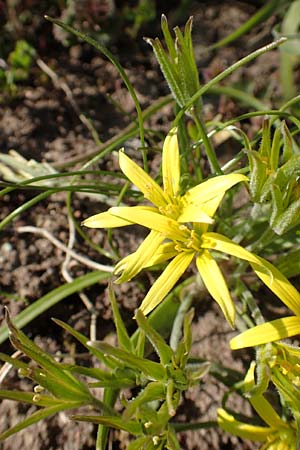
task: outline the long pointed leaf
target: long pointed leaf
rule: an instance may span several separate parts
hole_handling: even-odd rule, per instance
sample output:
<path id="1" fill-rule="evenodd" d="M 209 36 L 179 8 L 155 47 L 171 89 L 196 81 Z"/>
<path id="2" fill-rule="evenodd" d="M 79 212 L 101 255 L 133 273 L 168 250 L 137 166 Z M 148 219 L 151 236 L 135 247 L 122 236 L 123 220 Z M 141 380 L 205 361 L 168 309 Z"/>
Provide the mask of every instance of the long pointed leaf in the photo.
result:
<path id="1" fill-rule="evenodd" d="M 117 367 L 115 363 L 109 358 L 108 358 L 98 349 L 88 344 L 89 340 L 88 338 L 79 332 L 75 330 L 70 326 L 64 322 L 60 320 L 56 319 L 52 319 L 53 321 L 64 329 L 79 341 L 83 346 L 87 348 L 89 352 L 93 355 L 101 362 L 105 363 L 106 366 L 112 368 L 110 369 L 114 369 Z"/>
<path id="2" fill-rule="evenodd" d="M 121 429 L 126 431 L 134 435 L 142 434 L 142 425 L 138 422 L 134 421 L 126 422 L 121 417 L 109 416 L 99 416 L 95 415 L 89 416 L 73 415 L 75 416 L 71 416 L 72 419 L 77 421 L 90 422 L 98 424 L 102 424 L 112 428 Z"/>
<path id="3" fill-rule="evenodd" d="M 116 328 L 118 340 L 119 345 L 122 349 L 130 351 L 133 353 L 133 346 L 123 321 L 121 317 L 120 313 L 115 296 L 112 285 L 110 282 L 109 287 L 109 297 L 111 302 L 113 313 L 114 319 L 114 323 Z"/>
<path id="4" fill-rule="evenodd" d="M 14 318 L 15 325 L 19 328 L 23 327 L 39 316 L 60 301 L 73 294 L 82 290 L 83 289 L 96 283 L 107 279 L 111 277 L 110 273 L 98 271 L 93 271 L 76 279 L 72 283 L 67 283 L 53 290 L 39 299 L 29 306 Z M 0 343 L 3 343 L 8 337 L 8 329 L 6 325 L 2 325 L 0 328 Z"/>
<path id="5" fill-rule="evenodd" d="M 147 337 L 150 341 L 159 357 L 162 364 L 166 365 L 170 363 L 173 356 L 173 351 L 166 343 L 161 336 L 149 323 L 142 312 L 138 309 L 135 316 L 139 326 L 144 332 Z"/>
<path id="6" fill-rule="evenodd" d="M 166 375 L 166 371 L 163 366 L 158 363 L 141 358 L 136 356 L 131 353 L 124 350 L 118 349 L 104 342 L 96 341 L 91 343 L 102 351 L 113 356 L 118 359 L 124 362 L 128 366 L 141 371 L 149 378 L 155 380 L 161 380 L 165 379 Z"/>
<path id="7" fill-rule="evenodd" d="M 28 427 L 33 424 L 50 416 L 56 414 L 61 411 L 78 407 L 79 405 L 74 402 L 64 403 L 58 406 L 58 405 L 47 408 L 37 411 L 23 421 L 11 428 L 0 434 L 0 441 L 4 440 L 16 433 Z"/>

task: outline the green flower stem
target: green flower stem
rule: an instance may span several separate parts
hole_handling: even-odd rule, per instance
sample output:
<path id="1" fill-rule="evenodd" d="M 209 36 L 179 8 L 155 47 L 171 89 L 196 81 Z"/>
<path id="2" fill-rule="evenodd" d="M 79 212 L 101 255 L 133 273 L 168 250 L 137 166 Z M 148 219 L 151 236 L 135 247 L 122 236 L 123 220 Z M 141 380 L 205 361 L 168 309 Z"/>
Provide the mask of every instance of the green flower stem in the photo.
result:
<path id="1" fill-rule="evenodd" d="M 176 432 L 180 432 L 184 431 L 193 430 L 206 429 L 215 428 L 219 427 L 217 421 L 207 421 L 207 422 L 187 423 L 172 423 L 172 427 L 174 428 Z"/>
<path id="2" fill-rule="evenodd" d="M 194 108 L 193 110 L 193 119 L 196 125 L 196 126 L 201 138 L 206 151 L 207 156 L 211 167 L 211 171 L 219 175 L 221 175 L 222 174 L 214 149 L 208 136 L 208 133 L 205 125 L 201 118 L 198 118 L 196 114 Z"/>
<path id="3" fill-rule="evenodd" d="M 4 229 L 8 224 L 9 222 L 25 211 L 30 208 L 37 203 L 43 200 L 53 194 L 57 190 L 53 189 L 41 193 L 36 196 L 28 201 L 24 203 L 9 214 L 0 222 L 0 230 Z"/>
<path id="4" fill-rule="evenodd" d="M 285 103 L 279 110 L 279 111 L 283 111 L 289 108 L 295 104 L 300 102 L 300 95 L 298 95 L 294 97 Z"/>

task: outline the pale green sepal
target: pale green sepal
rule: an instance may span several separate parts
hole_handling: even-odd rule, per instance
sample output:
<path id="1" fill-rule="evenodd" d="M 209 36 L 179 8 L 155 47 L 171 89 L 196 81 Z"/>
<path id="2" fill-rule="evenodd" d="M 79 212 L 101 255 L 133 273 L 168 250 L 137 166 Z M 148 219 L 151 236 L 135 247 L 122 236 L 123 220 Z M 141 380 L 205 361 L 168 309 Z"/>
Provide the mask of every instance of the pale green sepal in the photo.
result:
<path id="1" fill-rule="evenodd" d="M 300 334 L 300 317 L 296 316 L 291 316 L 264 323 L 251 328 L 236 336 L 230 341 L 230 346 L 232 350 L 260 345 L 294 336 Z"/>
<path id="2" fill-rule="evenodd" d="M 161 233 L 164 237 L 173 240 L 185 241 L 189 238 L 189 233 L 188 229 L 178 223 L 177 221 L 156 212 L 155 208 L 141 207 L 114 207 L 109 210 L 110 213 L 128 221 L 131 220 L 132 222 L 156 231 Z"/>
<path id="3" fill-rule="evenodd" d="M 189 222 L 193 222 L 211 224 L 215 221 L 207 214 L 197 205 L 189 204 L 184 209 L 182 213 L 178 218 L 177 221 L 183 223 Z"/>
<path id="4" fill-rule="evenodd" d="M 216 262 L 207 250 L 203 250 L 200 256 L 197 257 L 196 262 L 197 267 L 203 281 L 208 291 L 216 302 L 218 303 L 226 319 L 232 327 L 234 326 L 235 316 L 235 308 L 222 273 L 217 263 Z"/>
<path id="5" fill-rule="evenodd" d="M 164 271 L 156 281 L 149 291 L 141 304 L 140 309 L 145 316 L 154 309 L 165 297 L 171 290 L 175 284 L 188 267 L 192 260 L 194 256 L 194 252 L 181 252 L 170 262 Z"/>
<path id="6" fill-rule="evenodd" d="M 201 205 L 201 203 L 205 203 L 209 200 L 225 192 L 236 184 L 242 181 L 248 181 L 248 179 L 245 175 L 239 174 L 230 174 L 226 175 L 221 175 L 207 180 L 190 189 L 183 197 L 188 203 L 193 203 Z"/>
<path id="7" fill-rule="evenodd" d="M 248 439 L 260 442 L 265 442 L 270 434 L 272 430 L 268 427 L 255 426 L 249 424 L 243 423 L 235 419 L 234 416 L 228 413 L 223 409 L 219 408 L 217 411 L 218 415 L 218 423 L 221 429 L 229 433 L 240 437 L 244 439 Z"/>
<path id="8" fill-rule="evenodd" d="M 164 190 L 167 195 L 171 198 L 175 198 L 179 191 L 180 175 L 180 163 L 178 143 L 177 134 L 177 128 L 173 128 L 168 134 L 164 142 L 163 148 L 162 159 L 162 169 Z"/>
<path id="9" fill-rule="evenodd" d="M 270 263 L 245 249 L 224 236 L 213 232 L 208 232 L 203 234 L 202 239 L 202 247 L 215 250 L 226 253 L 249 262 L 255 272 L 258 276 L 269 288 L 273 292 L 279 297 L 281 301 L 293 311 L 296 315 L 300 315 L 300 294 L 281 272 Z"/>
<path id="10" fill-rule="evenodd" d="M 116 265 L 114 273 L 117 274 L 123 271 L 122 275 L 118 278 L 117 282 L 119 283 L 131 280 L 135 276 L 145 267 L 147 266 L 148 262 L 151 257 L 156 251 L 161 244 L 164 238 L 161 234 L 155 231 L 151 231 L 139 247 L 133 254 L 129 255 L 122 260 Z"/>
<path id="11" fill-rule="evenodd" d="M 86 219 L 82 222 L 82 226 L 83 225 L 90 228 L 112 228 L 126 226 L 133 224 L 131 222 L 112 215 L 108 211 L 94 215 Z"/>
<path id="12" fill-rule="evenodd" d="M 134 162 L 121 150 L 119 153 L 119 163 L 120 167 L 123 172 L 129 179 L 144 195 L 147 199 L 157 206 L 166 206 L 167 200 L 163 191 L 159 185 L 141 168 Z"/>

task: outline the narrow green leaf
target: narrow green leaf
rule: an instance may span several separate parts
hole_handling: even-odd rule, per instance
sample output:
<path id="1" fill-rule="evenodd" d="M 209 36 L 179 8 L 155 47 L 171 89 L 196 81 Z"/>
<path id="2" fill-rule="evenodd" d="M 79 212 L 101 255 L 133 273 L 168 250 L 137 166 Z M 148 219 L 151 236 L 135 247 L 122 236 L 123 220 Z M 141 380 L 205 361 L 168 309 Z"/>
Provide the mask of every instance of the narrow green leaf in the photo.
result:
<path id="1" fill-rule="evenodd" d="M 127 422 L 136 412 L 136 410 L 146 403 L 148 403 L 157 400 L 163 400 L 165 396 L 165 388 L 161 382 L 150 382 L 138 395 L 129 402 L 122 415 L 125 422 Z"/>
<path id="2" fill-rule="evenodd" d="M 89 422 L 98 424 L 102 424 L 112 428 L 124 430 L 134 435 L 138 435 L 142 434 L 142 428 L 141 424 L 135 421 L 124 422 L 123 418 L 119 417 L 111 416 L 101 416 L 93 415 L 89 416 L 79 415 L 75 415 L 70 418 L 77 421 Z"/>
<path id="3" fill-rule="evenodd" d="M 259 149 L 259 153 L 262 159 L 265 159 L 266 162 L 269 162 L 271 145 L 270 128 L 270 121 L 269 117 L 265 117 L 263 121 L 262 130 L 262 139 L 261 144 Z"/>
<path id="4" fill-rule="evenodd" d="M 175 62 L 177 55 L 176 49 L 170 32 L 166 16 L 163 14 L 162 13 L 161 22 L 161 27 L 166 44 L 172 61 Z"/>
<path id="5" fill-rule="evenodd" d="M 0 223 L 0 230 L 2 230 L 14 219 L 19 215 L 30 208 L 37 203 L 43 200 L 53 194 L 56 191 L 53 189 L 41 193 L 36 196 L 28 201 L 24 203 L 19 207 L 14 210 L 3 219 Z"/>
<path id="6" fill-rule="evenodd" d="M 145 446 L 149 440 L 151 438 L 148 436 L 142 436 L 129 443 L 128 447 L 127 445 L 127 450 L 140 450 L 145 448 Z"/>
<path id="7" fill-rule="evenodd" d="M 63 370 L 58 362 L 29 339 L 27 337 L 23 332 L 15 327 L 11 320 L 8 312 L 6 310 L 6 319 L 10 333 L 10 338 L 14 346 L 19 349 L 31 359 L 37 363 L 43 370 L 37 369 L 32 369 L 32 377 L 40 384 L 56 396 L 68 400 L 74 399 L 74 395 L 77 401 L 86 402 L 91 400 L 91 396 L 85 385 L 78 380 L 70 373 Z"/>
<path id="8" fill-rule="evenodd" d="M 87 377 L 92 378 L 99 381 L 94 382 L 90 382 L 87 384 L 91 387 L 109 387 L 115 389 L 132 387 L 136 385 L 135 374 L 128 369 L 129 368 L 123 369 L 115 370 L 115 372 L 110 372 L 103 370 L 99 368 L 91 368 L 83 366 L 63 364 L 63 368 L 69 371 L 69 372 L 87 376 Z"/>
<path id="9" fill-rule="evenodd" d="M 108 438 L 109 428 L 105 423 L 101 424 L 101 422 L 98 426 L 96 445 L 96 450 L 106 450 Z M 103 398 L 103 403 L 109 408 L 113 408 L 114 405 L 118 397 L 118 395 L 119 391 L 116 389 L 106 388 L 104 389 Z"/>
<path id="10" fill-rule="evenodd" d="M 33 392 L 27 392 L 4 390 L 0 390 L 0 398 L 19 402 L 23 403 L 32 404 L 37 406 L 44 407 L 62 405 L 64 402 L 55 398 L 48 396 L 40 394 L 37 395 Z M 75 401 L 76 405 L 79 403 Z"/>
<path id="11" fill-rule="evenodd" d="M 156 57 L 160 65 L 162 71 L 171 91 L 177 102 L 181 106 L 185 105 L 185 100 L 182 94 L 180 85 L 180 81 L 175 67 L 173 67 L 173 63 L 168 59 L 162 46 L 159 40 L 156 38 L 155 40 L 151 39 L 146 39 L 146 42 L 150 44 L 152 47 Z"/>
<path id="12" fill-rule="evenodd" d="M 133 369 L 137 369 L 146 375 L 149 379 L 154 380 L 161 380 L 165 379 L 166 375 L 166 371 L 162 365 L 158 363 L 141 358 L 136 356 L 131 353 L 124 350 L 118 349 L 104 342 L 96 341 L 91 344 L 105 353 L 111 355 L 120 360 Z"/>
<path id="13" fill-rule="evenodd" d="M 278 168 L 279 162 L 279 158 L 281 142 L 281 132 L 280 128 L 277 128 L 274 133 L 270 154 L 270 159 L 269 164 L 271 172 L 275 172 Z"/>
<path id="14" fill-rule="evenodd" d="M 135 106 L 137 112 L 139 127 L 140 136 L 142 147 L 145 147 L 144 136 L 144 132 L 143 117 L 140 105 L 137 96 L 133 87 L 125 71 L 121 65 L 115 57 L 111 53 L 108 49 L 103 46 L 93 38 L 81 32 L 61 21 L 48 16 L 45 16 L 46 19 L 58 26 L 62 28 L 66 31 L 76 36 L 80 39 L 92 46 L 105 55 L 111 62 L 115 66 L 124 82 L 131 96 Z"/>
<path id="15" fill-rule="evenodd" d="M 24 363 L 24 362 L 17 359 L 18 358 L 13 358 L 8 355 L 1 353 L 0 354 L 0 360 L 7 363 L 12 365 L 15 368 L 19 369 L 23 369 L 27 370 L 28 366 L 28 364 Z"/>
<path id="16" fill-rule="evenodd" d="M 139 326 L 144 332 L 146 336 L 150 341 L 159 357 L 162 364 L 165 365 L 169 364 L 171 362 L 173 355 L 173 350 L 169 347 L 161 336 L 149 323 L 142 312 L 138 309 L 136 312 L 135 317 Z"/>
<path id="17" fill-rule="evenodd" d="M 121 349 L 127 350 L 133 353 L 133 346 L 123 321 L 121 317 L 120 313 L 115 296 L 112 284 L 110 281 L 109 286 L 109 296 L 112 307 L 114 319 L 114 323 L 116 328 L 118 340 L 119 345 Z"/>
<path id="18" fill-rule="evenodd" d="M 283 164 L 287 162 L 292 156 L 294 152 L 293 147 L 296 144 L 293 140 L 292 136 L 287 126 L 285 121 L 282 121 L 281 126 L 281 130 L 283 137 L 283 147 L 282 162 Z"/>
<path id="19" fill-rule="evenodd" d="M 101 362 L 103 362 L 106 366 L 112 368 L 110 369 L 114 369 L 117 367 L 115 363 L 111 359 L 106 357 L 100 350 L 88 344 L 88 342 L 90 342 L 88 338 L 79 332 L 75 330 L 70 326 L 64 322 L 60 320 L 56 319 L 52 319 L 53 321 L 64 329 L 74 337 L 93 355 Z"/>
<path id="20" fill-rule="evenodd" d="M 192 344 L 192 322 L 194 315 L 194 309 L 190 309 L 188 313 L 186 314 L 184 318 L 183 331 L 183 336 L 182 343 L 183 341 L 185 351 L 181 358 L 180 365 L 181 368 L 184 368 L 188 359 Z"/>
<path id="21" fill-rule="evenodd" d="M 72 283 L 67 283 L 51 291 L 29 306 L 16 316 L 14 318 L 14 323 L 18 328 L 22 328 L 44 312 L 65 298 L 87 287 L 110 278 L 111 274 L 106 272 L 94 271 L 75 279 Z M 8 329 L 6 325 L 0 326 L 0 343 L 3 343 L 8 337 Z"/>
<path id="22" fill-rule="evenodd" d="M 37 411 L 21 422 L 15 426 L 7 430 L 0 434 L 0 441 L 4 440 L 16 433 L 30 426 L 35 423 L 59 412 L 64 410 L 71 409 L 78 407 L 79 405 L 74 402 L 68 403 L 62 403 L 62 404 L 50 407 Z"/>

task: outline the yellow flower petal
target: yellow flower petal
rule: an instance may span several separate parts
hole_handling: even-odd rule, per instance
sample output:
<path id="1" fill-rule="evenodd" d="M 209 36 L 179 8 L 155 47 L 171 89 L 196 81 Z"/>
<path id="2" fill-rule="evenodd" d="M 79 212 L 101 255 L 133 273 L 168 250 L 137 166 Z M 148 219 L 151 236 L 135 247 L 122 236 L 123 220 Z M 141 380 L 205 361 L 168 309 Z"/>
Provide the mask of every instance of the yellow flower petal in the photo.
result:
<path id="1" fill-rule="evenodd" d="M 167 238 L 182 241 L 186 241 L 189 237 L 189 232 L 185 226 L 178 224 L 178 222 L 159 213 L 154 208 L 144 207 L 113 207 L 109 209 L 110 214 L 111 214 L 126 220 L 154 230 L 159 232 L 163 234 L 165 238 Z"/>
<path id="2" fill-rule="evenodd" d="M 228 413 L 223 409 L 219 408 L 217 412 L 219 417 L 217 418 L 220 428 L 229 433 L 240 437 L 244 439 L 249 439 L 255 441 L 261 442 L 265 442 L 272 432 L 271 428 L 256 426 L 240 422 L 234 418 L 234 416 Z"/>
<path id="3" fill-rule="evenodd" d="M 179 253 L 176 249 L 175 251 L 174 243 L 172 242 L 167 242 L 169 243 L 162 244 L 157 250 L 151 257 L 145 267 L 150 267 L 157 264 L 160 264 L 169 260 L 174 257 Z"/>
<path id="4" fill-rule="evenodd" d="M 281 301 L 293 311 L 296 315 L 300 315 L 300 294 L 292 284 L 287 279 L 284 275 L 269 262 L 248 251 L 224 236 L 213 232 L 208 232 L 202 235 L 202 247 L 205 248 L 217 250 L 242 259 L 248 261 L 257 275 L 269 288 L 273 292 L 278 296 Z"/>
<path id="5" fill-rule="evenodd" d="M 180 175 L 180 163 L 178 143 L 177 134 L 177 128 L 173 128 L 168 134 L 164 142 L 163 148 L 162 159 L 162 169 L 164 190 L 167 195 L 171 198 L 175 198 L 179 191 Z"/>
<path id="6" fill-rule="evenodd" d="M 208 200 L 203 204 L 201 204 L 201 210 L 210 216 L 213 217 L 215 213 L 222 201 L 224 196 L 224 193 L 221 193 L 215 197 L 209 200 Z"/>
<path id="7" fill-rule="evenodd" d="M 155 231 L 151 231 L 139 247 L 133 254 L 129 255 L 122 260 L 116 265 L 115 269 L 115 273 L 119 273 L 123 271 L 122 275 L 118 278 L 117 283 L 126 282 L 130 280 L 136 275 L 145 267 L 146 267 L 148 262 L 151 257 L 156 251 L 164 239 L 164 237 L 159 233 Z"/>
<path id="8" fill-rule="evenodd" d="M 107 212 L 100 213 L 92 216 L 86 219 L 82 222 L 82 226 L 83 225 L 90 228 L 112 228 L 125 226 L 132 225 L 132 222 L 129 221 L 125 219 L 120 218 L 110 214 L 109 211 L 105 211 Z"/>
<path id="9" fill-rule="evenodd" d="M 252 268 L 259 277 L 277 296 L 295 315 L 300 315 L 300 294 L 298 291 L 288 280 L 281 272 L 270 263 L 262 258 L 258 257 L 259 263 L 251 263 Z"/>
<path id="10" fill-rule="evenodd" d="M 182 214 L 178 217 L 177 221 L 183 223 L 188 222 L 195 222 L 211 224 L 214 222 L 213 219 L 200 208 L 196 205 L 189 204 L 184 208 Z"/>
<path id="11" fill-rule="evenodd" d="M 266 323 L 261 324 L 249 329 L 238 335 L 233 338 L 230 342 L 230 346 L 233 350 L 260 345 L 294 336 L 300 334 L 300 317 L 296 316 L 292 316 L 274 320 Z"/>
<path id="12" fill-rule="evenodd" d="M 171 290 L 184 272 L 185 272 L 192 260 L 194 256 L 194 252 L 181 252 L 170 262 L 164 271 L 160 276 L 155 282 L 149 291 L 141 304 L 140 309 L 145 315 L 152 311 L 166 296 Z"/>
<path id="13" fill-rule="evenodd" d="M 233 302 L 229 293 L 227 285 L 221 272 L 218 265 L 207 250 L 204 250 L 201 254 L 196 260 L 196 264 L 204 284 L 211 295 L 214 299 L 219 305 L 226 319 L 230 324 L 233 328 L 235 317 L 235 310 Z"/>
<path id="14" fill-rule="evenodd" d="M 119 151 L 119 163 L 120 167 L 123 172 L 136 187 L 143 193 L 145 197 L 158 207 L 167 205 L 167 200 L 165 195 L 163 191 L 159 185 L 141 168 L 127 156 L 125 154 L 123 151 Z"/>
<path id="15" fill-rule="evenodd" d="M 189 203 L 194 203 L 200 205 L 210 200 L 219 195 L 223 194 L 229 189 L 236 184 L 242 181 L 246 181 L 249 179 L 247 177 L 241 174 L 229 174 L 227 175 L 221 175 L 207 180 L 192 188 L 184 195 L 184 199 Z"/>

